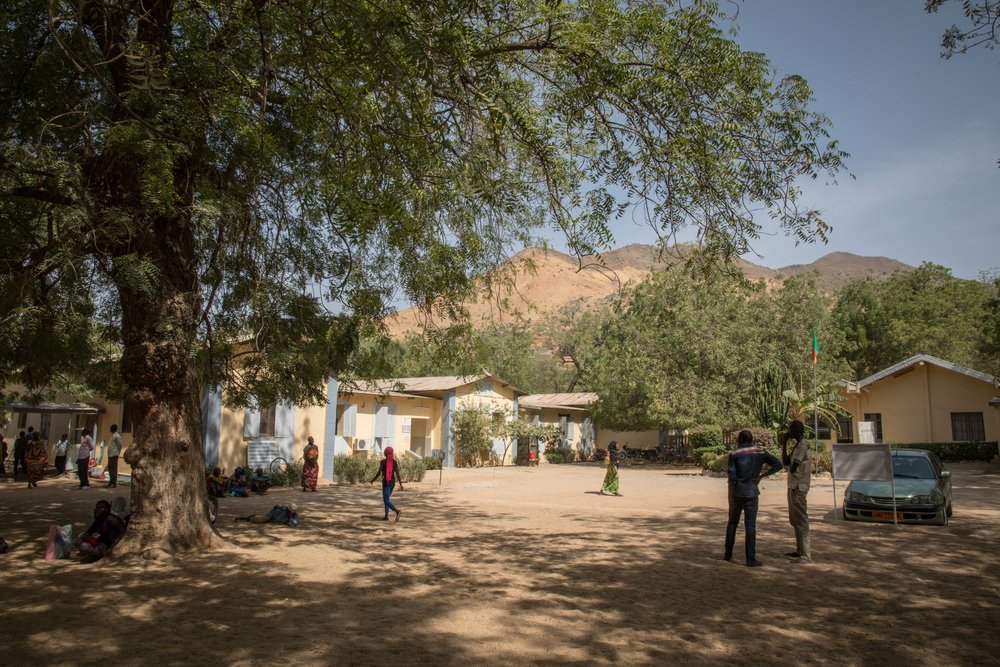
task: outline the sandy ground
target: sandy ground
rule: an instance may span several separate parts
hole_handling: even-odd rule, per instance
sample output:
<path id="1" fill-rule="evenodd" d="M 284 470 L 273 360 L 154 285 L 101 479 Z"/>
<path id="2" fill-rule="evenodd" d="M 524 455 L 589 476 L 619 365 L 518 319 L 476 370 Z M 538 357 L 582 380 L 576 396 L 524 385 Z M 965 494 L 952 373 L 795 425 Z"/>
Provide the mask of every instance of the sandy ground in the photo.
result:
<path id="1" fill-rule="evenodd" d="M 404 516 L 399 523 L 383 523 L 378 488 L 327 486 L 312 494 L 277 489 L 265 497 L 222 500 L 218 529 L 235 546 L 226 551 L 186 556 L 168 564 L 104 562 L 89 565 L 43 560 L 48 524 L 73 520 L 80 531 L 97 499 L 114 497 L 114 489 L 75 490 L 72 479 L 45 480 L 38 489 L 0 479 L 0 533 L 13 548 L 0 558 L 0 629 L 4 664 L 61 665 L 116 664 L 218 665 L 519 664 L 626 664 L 739 665 L 761 664 L 938 665 L 999 664 L 1000 465 L 953 464 L 955 520 L 946 528 L 846 523 L 835 518 L 830 480 L 816 480 L 810 496 L 814 565 L 790 565 L 782 555 L 794 546 L 784 507 L 784 480 L 765 481 L 758 529 L 761 569 L 721 561 L 725 519 L 725 481 L 664 469 L 624 468 L 621 498 L 597 496 L 604 468 L 588 465 L 445 471 L 442 487 L 435 472 L 395 496 Z M 233 517 L 296 500 L 305 519 L 299 528 L 233 523 Z"/>

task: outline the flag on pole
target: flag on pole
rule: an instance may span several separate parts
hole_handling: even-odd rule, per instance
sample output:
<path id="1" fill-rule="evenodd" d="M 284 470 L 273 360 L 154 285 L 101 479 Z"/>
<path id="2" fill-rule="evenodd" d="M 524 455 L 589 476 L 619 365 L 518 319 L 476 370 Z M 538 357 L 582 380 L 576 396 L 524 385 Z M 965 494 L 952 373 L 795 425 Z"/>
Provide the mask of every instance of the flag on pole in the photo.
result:
<path id="1" fill-rule="evenodd" d="M 812 334 L 812 345 L 811 356 L 813 364 L 817 363 L 819 348 L 817 336 L 814 331 Z"/>

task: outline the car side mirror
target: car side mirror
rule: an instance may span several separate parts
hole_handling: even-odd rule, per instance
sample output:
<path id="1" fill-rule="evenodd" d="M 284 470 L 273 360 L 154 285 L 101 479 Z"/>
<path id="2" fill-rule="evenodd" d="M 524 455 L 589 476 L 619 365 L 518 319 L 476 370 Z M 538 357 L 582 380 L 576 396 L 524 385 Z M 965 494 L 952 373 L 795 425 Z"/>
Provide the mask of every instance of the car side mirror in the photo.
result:
<path id="1" fill-rule="evenodd" d="M 949 478 L 951 475 L 950 471 L 946 470 L 942 470 L 940 474 L 941 478 Z"/>

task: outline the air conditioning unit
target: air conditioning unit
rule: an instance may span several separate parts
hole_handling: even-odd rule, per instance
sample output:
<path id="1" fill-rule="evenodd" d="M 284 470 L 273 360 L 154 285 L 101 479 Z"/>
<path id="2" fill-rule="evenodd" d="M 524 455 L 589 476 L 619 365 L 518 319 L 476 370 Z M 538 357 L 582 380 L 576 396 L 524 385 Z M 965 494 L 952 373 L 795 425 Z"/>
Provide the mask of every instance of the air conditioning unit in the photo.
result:
<path id="1" fill-rule="evenodd" d="M 358 449 L 362 450 L 367 449 L 368 444 L 366 440 L 364 439 L 358 439 L 355 446 L 357 450 Z"/>

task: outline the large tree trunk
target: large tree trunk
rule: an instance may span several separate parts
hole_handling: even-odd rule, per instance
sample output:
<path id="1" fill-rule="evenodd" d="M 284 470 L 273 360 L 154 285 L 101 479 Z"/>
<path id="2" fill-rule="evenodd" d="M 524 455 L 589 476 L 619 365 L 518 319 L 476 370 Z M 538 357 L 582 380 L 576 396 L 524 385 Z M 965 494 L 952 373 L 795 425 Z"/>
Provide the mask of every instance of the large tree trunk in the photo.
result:
<path id="1" fill-rule="evenodd" d="M 128 45 L 166 80 L 170 73 L 173 0 L 148 0 L 140 6 L 96 1 L 82 5 L 81 17 L 105 58 L 109 79 L 115 91 L 112 120 L 124 130 L 88 159 L 86 178 L 96 230 L 109 232 L 107 239 L 94 234 L 94 252 L 111 260 L 111 277 L 117 287 L 121 303 L 123 351 L 121 370 L 133 419 L 134 442 L 124 454 L 132 470 L 132 517 L 124 541 L 115 549 L 118 554 L 141 554 L 147 557 L 224 545 L 208 519 L 201 432 L 200 391 L 194 355 L 199 313 L 198 260 L 193 221 L 195 171 L 190 152 L 178 150 L 176 137 L 198 138 L 197 128 L 145 122 L 142 118 L 190 119 L 187 115 L 168 108 L 172 98 L 141 87 L 120 52 Z M 150 197 L 144 191 L 172 177 L 173 201 L 154 188 Z M 161 163 L 168 154 L 173 162 L 165 174 Z M 123 212 L 129 220 L 123 227 L 120 221 Z"/>
<path id="2" fill-rule="evenodd" d="M 124 350 L 121 367 L 130 406 L 134 411 L 134 443 L 126 452 L 125 460 L 132 468 L 132 517 L 124 542 L 115 550 L 120 554 L 141 554 L 147 557 L 160 557 L 167 553 L 216 547 L 224 543 L 212 527 L 208 518 L 201 430 L 200 390 L 192 351 L 197 329 L 197 284 L 193 268 L 194 241 L 188 220 L 157 220 L 143 236 L 144 255 L 159 267 L 161 275 L 156 288 L 150 293 L 119 282 L 123 321 Z"/>

